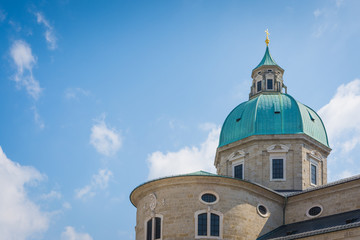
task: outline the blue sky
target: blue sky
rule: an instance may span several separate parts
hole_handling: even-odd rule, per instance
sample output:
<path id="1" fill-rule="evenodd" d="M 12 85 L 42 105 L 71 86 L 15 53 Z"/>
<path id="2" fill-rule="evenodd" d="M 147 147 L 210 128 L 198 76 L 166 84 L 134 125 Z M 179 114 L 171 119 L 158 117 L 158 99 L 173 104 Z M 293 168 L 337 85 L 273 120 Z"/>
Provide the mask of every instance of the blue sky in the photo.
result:
<path id="1" fill-rule="evenodd" d="M 13 240 L 34 239 L 84 240 L 99 239 L 134 239 L 134 231 L 136 210 L 129 201 L 128 197 L 133 188 L 149 179 L 161 176 L 200 170 L 214 171 L 212 164 L 218 141 L 219 128 L 230 111 L 240 103 L 247 100 L 251 82 L 251 70 L 260 62 L 265 50 L 265 29 L 269 29 L 271 55 L 285 71 L 284 80 L 290 94 L 298 100 L 318 111 L 325 122 L 333 151 L 328 160 L 329 181 L 360 173 L 358 164 L 360 137 L 360 73 L 359 68 L 360 2 L 355 0 L 319 1 L 132 1 L 78 1 L 67 0 L 41 1 L 6 1 L 0 1 L 0 109 L 1 113 L 0 136 L 0 187 L 3 193 L 0 204 L 0 235 Z"/>

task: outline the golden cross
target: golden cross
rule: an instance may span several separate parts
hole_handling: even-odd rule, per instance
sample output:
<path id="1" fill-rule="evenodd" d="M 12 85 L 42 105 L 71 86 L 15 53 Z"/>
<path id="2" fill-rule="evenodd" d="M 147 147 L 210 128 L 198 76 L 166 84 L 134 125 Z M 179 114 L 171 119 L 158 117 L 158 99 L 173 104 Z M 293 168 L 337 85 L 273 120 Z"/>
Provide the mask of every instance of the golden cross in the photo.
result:
<path id="1" fill-rule="evenodd" d="M 268 37 L 270 35 L 268 31 L 268 29 L 265 30 L 266 35 L 266 39 L 265 42 L 267 46 L 268 46 L 268 45 L 270 41 Z"/>

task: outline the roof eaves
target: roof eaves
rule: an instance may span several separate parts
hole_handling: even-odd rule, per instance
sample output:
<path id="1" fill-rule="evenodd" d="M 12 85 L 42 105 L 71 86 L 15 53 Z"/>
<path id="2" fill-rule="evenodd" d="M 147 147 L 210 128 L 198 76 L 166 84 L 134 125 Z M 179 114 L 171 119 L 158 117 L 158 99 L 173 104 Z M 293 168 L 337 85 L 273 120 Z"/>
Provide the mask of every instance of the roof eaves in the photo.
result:
<path id="1" fill-rule="evenodd" d="M 131 196 L 135 190 L 146 184 L 166 179 L 178 177 L 189 177 L 193 176 L 206 177 L 217 177 L 231 179 L 249 183 L 264 189 L 277 195 L 281 197 L 284 197 L 284 195 L 274 190 L 257 183 L 246 180 L 239 179 L 228 176 L 220 175 L 211 173 L 204 171 L 199 171 L 197 172 L 185 174 L 175 175 L 162 177 L 150 180 L 139 185 L 132 190 L 129 196 L 130 200 L 131 203 L 135 206 L 133 202 L 131 200 Z"/>
<path id="2" fill-rule="evenodd" d="M 283 194 L 283 196 L 289 197 L 298 195 L 318 190 L 329 187 L 345 183 L 353 181 L 360 180 L 360 174 L 351 177 L 342 179 L 323 185 L 320 186 L 307 189 L 300 192 L 292 192 L 288 194 Z"/>
<path id="3" fill-rule="evenodd" d="M 316 235 L 328 233 L 338 231 L 344 230 L 357 227 L 360 227 L 360 222 L 354 222 L 356 223 L 352 223 L 335 226 L 321 229 L 315 230 L 297 234 L 294 234 L 290 236 L 279 237 L 267 239 L 270 240 L 289 240 L 307 237 Z"/>

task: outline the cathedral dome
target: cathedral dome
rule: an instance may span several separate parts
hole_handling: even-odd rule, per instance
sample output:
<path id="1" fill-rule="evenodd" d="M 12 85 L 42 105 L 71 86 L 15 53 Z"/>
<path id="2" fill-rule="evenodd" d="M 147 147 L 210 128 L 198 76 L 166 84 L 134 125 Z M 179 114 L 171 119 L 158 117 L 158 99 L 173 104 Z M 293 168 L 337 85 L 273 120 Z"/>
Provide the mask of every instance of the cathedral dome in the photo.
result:
<path id="1" fill-rule="evenodd" d="M 326 131 L 323 123 L 321 119 L 314 110 L 302 104 L 289 95 L 277 92 L 271 93 L 263 93 L 247 101 L 242 103 L 233 109 L 227 117 L 222 127 L 220 136 L 219 147 L 229 144 L 253 135 L 293 134 L 305 134 L 311 137 L 326 146 L 329 147 Z"/>

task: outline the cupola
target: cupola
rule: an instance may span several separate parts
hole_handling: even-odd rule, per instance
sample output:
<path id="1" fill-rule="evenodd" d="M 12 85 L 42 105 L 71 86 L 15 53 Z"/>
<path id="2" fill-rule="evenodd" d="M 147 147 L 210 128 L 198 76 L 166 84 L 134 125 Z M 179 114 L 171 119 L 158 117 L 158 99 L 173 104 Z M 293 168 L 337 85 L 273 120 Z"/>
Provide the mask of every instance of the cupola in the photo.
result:
<path id="1" fill-rule="evenodd" d="M 275 61 L 272 57 L 270 53 L 269 46 L 268 46 L 270 41 L 268 36 L 270 35 L 267 29 L 266 32 L 266 41 L 265 39 L 266 47 L 265 53 L 259 64 L 253 69 L 251 77 L 253 79 L 249 96 L 250 99 L 263 93 L 272 93 L 277 92 L 282 93 L 283 87 L 285 90 L 285 94 L 287 91 L 287 89 L 283 82 L 283 75 L 284 71 Z"/>

